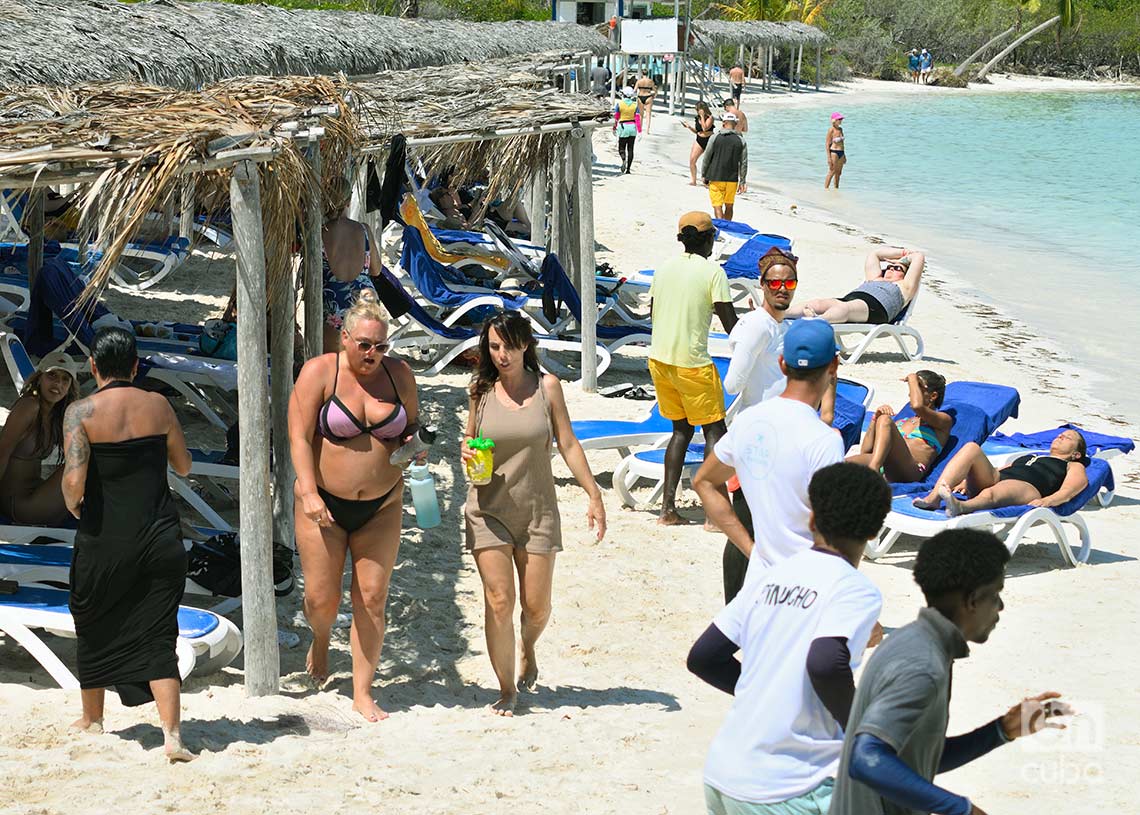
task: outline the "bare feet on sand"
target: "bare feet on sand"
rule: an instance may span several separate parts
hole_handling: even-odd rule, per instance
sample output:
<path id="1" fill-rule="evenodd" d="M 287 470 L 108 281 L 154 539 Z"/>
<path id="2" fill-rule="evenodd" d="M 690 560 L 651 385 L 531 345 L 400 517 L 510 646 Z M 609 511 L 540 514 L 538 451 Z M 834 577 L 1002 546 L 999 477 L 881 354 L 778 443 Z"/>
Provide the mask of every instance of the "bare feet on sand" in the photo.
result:
<path id="1" fill-rule="evenodd" d="M 669 510 L 664 510 L 659 517 L 657 523 L 665 526 L 682 525 L 686 525 L 690 522 L 678 514 L 674 508 Z"/>
<path id="2" fill-rule="evenodd" d="M 389 718 L 389 714 L 378 706 L 370 697 L 366 697 L 358 701 L 354 701 L 353 710 L 359 713 L 366 721 L 374 723 Z"/>
<path id="3" fill-rule="evenodd" d="M 519 665 L 519 674 L 516 686 L 519 691 L 533 691 L 536 687 L 539 673 L 536 659 L 533 650 L 528 653 L 524 646 L 520 646 L 520 653 L 522 654 Z"/>
<path id="4" fill-rule="evenodd" d="M 95 734 L 100 734 L 104 732 L 103 727 L 103 723 L 101 719 L 97 720 L 89 719 L 85 717 L 81 717 L 70 725 L 70 728 L 77 731 Z"/>
<path id="5" fill-rule="evenodd" d="M 175 732 L 164 732 L 165 743 L 164 746 L 164 753 L 167 759 L 171 763 L 182 763 L 191 761 L 196 758 L 196 755 L 187 749 L 182 742 L 179 733 Z"/>
<path id="6" fill-rule="evenodd" d="M 329 643 L 327 639 L 320 641 L 315 637 L 306 656 L 306 669 L 315 684 L 319 687 L 327 681 L 329 675 L 328 668 L 328 657 Z"/>
<path id="7" fill-rule="evenodd" d="M 501 692 L 500 698 L 495 702 L 489 705 L 487 709 L 491 712 L 498 716 L 505 717 L 513 717 L 515 708 L 517 703 L 517 694 L 512 691 L 510 692 Z"/>

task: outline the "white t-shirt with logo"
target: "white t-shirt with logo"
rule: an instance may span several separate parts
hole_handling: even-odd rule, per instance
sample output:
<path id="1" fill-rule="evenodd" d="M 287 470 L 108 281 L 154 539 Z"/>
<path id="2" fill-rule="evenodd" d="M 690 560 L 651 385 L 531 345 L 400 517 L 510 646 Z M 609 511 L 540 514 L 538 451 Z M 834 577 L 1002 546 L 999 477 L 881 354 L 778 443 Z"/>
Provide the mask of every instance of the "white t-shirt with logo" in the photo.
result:
<path id="1" fill-rule="evenodd" d="M 843 461 L 845 450 L 841 435 L 821 420 L 814 409 L 799 401 L 777 396 L 743 410 L 714 448 L 718 459 L 735 469 L 753 520 L 755 543 L 745 579 L 746 586 L 764 569 L 810 547 L 814 542 L 809 527 L 810 510 L 807 488 L 814 473 L 825 466 Z"/>
<path id="2" fill-rule="evenodd" d="M 837 773 L 843 742 L 843 730 L 813 690 L 805 665 L 811 644 L 817 638 L 846 637 L 853 671 L 858 666 L 882 606 L 882 596 L 871 580 L 838 555 L 807 549 L 764 571 L 761 579 L 745 587 L 714 621 L 717 628 L 742 651 L 742 669 L 731 708 L 707 755 L 704 782 L 736 800 L 754 803 L 778 803 L 803 794 Z"/>
<path id="3" fill-rule="evenodd" d="M 787 329 L 787 322 L 777 322 L 764 308 L 757 308 L 741 317 L 729 335 L 729 344 L 731 359 L 724 381 L 725 390 L 731 394 L 739 393 L 742 409 L 782 393 L 786 384 L 786 378 L 780 369 L 778 360 L 782 350 L 783 337 Z"/>

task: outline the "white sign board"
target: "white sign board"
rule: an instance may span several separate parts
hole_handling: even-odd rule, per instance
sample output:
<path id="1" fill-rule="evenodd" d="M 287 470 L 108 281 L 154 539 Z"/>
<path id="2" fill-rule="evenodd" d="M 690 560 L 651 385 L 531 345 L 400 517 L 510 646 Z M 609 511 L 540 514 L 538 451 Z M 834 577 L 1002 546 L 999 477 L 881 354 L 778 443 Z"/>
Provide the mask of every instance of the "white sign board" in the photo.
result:
<path id="1" fill-rule="evenodd" d="M 628 54 L 671 54 L 677 52 L 678 36 L 677 20 L 673 18 L 645 20 L 625 19 L 621 20 L 621 50 Z"/>

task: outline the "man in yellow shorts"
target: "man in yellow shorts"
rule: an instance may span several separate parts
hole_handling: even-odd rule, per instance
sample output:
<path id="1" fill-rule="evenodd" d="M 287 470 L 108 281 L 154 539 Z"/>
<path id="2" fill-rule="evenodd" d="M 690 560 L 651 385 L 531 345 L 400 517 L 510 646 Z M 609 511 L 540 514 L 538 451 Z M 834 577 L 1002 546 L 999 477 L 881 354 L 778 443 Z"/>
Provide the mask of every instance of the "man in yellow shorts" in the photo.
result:
<path id="1" fill-rule="evenodd" d="M 667 525 L 683 523 L 675 508 L 675 496 L 687 450 L 697 425 L 703 428 L 706 457 L 726 431 L 723 389 L 719 375 L 708 352 L 708 337 L 713 311 L 718 316 L 726 332 L 731 331 L 737 320 L 724 270 L 710 259 L 715 237 L 715 228 L 707 212 L 689 212 L 680 218 L 677 238 L 685 246 L 685 253 L 665 264 L 655 272 L 650 290 L 652 323 L 652 338 L 649 355 L 649 370 L 654 383 L 661 414 L 673 423 L 673 433 L 665 453 L 665 480 L 663 502 L 659 523 Z"/>
<path id="2" fill-rule="evenodd" d="M 705 151 L 702 164 L 702 177 L 709 190 L 714 217 L 732 220 L 736 194 L 739 188 L 744 191 L 747 173 L 747 146 L 742 136 L 737 130 L 738 118 L 735 113 L 727 112 L 722 115 L 723 128 L 710 139 Z"/>

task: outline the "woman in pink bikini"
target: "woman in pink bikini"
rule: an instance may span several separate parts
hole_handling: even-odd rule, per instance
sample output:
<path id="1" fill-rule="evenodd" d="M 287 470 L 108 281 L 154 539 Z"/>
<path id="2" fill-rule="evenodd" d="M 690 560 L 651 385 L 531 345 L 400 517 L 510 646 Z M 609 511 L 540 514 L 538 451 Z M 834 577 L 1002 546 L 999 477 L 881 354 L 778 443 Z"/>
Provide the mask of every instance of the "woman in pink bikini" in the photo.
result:
<path id="1" fill-rule="evenodd" d="M 371 689 L 383 642 L 387 591 L 399 548 L 402 515 L 403 471 L 389 462 L 391 453 L 418 430 L 418 402 L 415 378 L 407 363 L 384 356 L 389 348 L 387 317 L 373 290 L 363 290 L 344 315 L 340 351 L 308 360 L 298 376 L 289 408 L 289 436 L 295 473 L 295 534 L 305 580 L 304 612 L 314 634 L 307 660 L 308 671 L 318 684 L 329 677 L 328 654 L 331 631 L 340 603 L 345 555 L 352 553 L 352 619 L 351 630 L 353 709 L 372 723 L 388 717 L 372 698 Z"/>
<path id="2" fill-rule="evenodd" d="M 946 380 L 940 375 L 930 370 L 921 370 L 903 377 L 909 388 L 909 403 L 915 415 L 906 419 L 893 420 L 895 410 L 889 405 L 883 405 L 878 408 L 862 441 L 860 453 L 849 457 L 848 461 L 863 464 L 880 471 L 889 482 L 908 482 L 921 481 L 930 467 L 938 457 L 949 439 L 953 418 L 950 414 L 939 410 L 945 395 Z"/>

